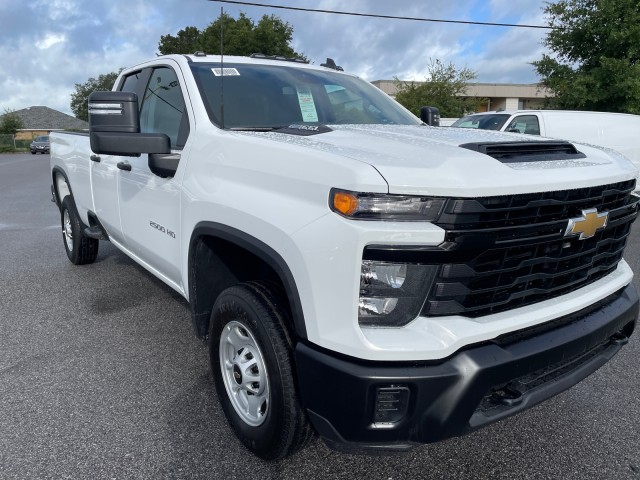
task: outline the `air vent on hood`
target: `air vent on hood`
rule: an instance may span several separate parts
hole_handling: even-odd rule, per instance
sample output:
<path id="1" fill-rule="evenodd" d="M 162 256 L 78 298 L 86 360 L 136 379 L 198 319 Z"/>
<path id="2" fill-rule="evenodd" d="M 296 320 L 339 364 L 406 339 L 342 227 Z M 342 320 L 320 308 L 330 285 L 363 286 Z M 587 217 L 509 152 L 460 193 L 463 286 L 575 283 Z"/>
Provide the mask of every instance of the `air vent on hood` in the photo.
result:
<path id="1" fill-rule="evenodd" d="M 586 158 L 585 155 L 577 150 L 574 145 L 568 142 L 558 142 L 536 141 L 534 142 L 513 142 L 491 143 L 469 143 L 460 145 L 460 147 L 479 152 L 492 157 L 503 163 L 511 163 L 534 162 L 560 160 L 573 160 Z"/>

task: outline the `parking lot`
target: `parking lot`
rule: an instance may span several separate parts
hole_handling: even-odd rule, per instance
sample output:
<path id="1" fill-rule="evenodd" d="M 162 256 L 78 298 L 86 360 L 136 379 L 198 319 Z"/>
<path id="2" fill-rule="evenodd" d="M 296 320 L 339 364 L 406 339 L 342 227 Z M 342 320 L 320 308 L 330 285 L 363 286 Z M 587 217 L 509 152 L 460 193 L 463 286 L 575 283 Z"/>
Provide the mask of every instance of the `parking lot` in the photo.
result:
<path id="1" fill-rule="evenodd" d="M 206 347 L 192 333 L 188 303 L 106 242 L 101 242 L 98 259 L 94 265 L 75 267 L 67 260 L 62 242 L 58 209 L 50 201 L 49 155 L 12 154 L 0 156 L 0 478 L 118 478 L 403 479 L 484 478 L 640 479 L 640 335 L 638 331 L 619 355 L 584 382 L 538 407 L 462 438 L 417 448 L 406 455 L 379 457 L 337 454 L 318 441 L 297 455 L 275 464 L 253 458 L 238 442 L 227 425 L 217 401 L 208 366 Z M 640 273 L 640 222 L 629 241 L 626 258 L 636 273 Z"/>

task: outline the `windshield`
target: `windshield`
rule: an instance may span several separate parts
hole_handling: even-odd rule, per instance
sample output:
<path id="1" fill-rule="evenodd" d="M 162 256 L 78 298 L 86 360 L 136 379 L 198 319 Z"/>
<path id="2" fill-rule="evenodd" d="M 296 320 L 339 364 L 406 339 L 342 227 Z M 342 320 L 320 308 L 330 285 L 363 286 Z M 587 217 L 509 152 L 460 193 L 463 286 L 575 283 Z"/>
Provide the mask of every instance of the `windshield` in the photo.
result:
<path id="1" fill-rule="evenodd" d="M 37 136 L 34 141 L 37 142 L 49 142 L 49 137 L 47 136 Z"/>
<path id="2" fill-rule="evenodd" d="M 406 111 L 384 93 L 369 83 L 349 75 L 287 66 L 282 66 L 224 63 L 224 127 L 233 129 L 278 128 L 294 124 L 369 124 L 420 125 L 420 120 Z M 193 64 L 192 69 L 212 122 L 221 126 L 221 88 L 222 72 L 219 64 Z"/>
<path id="3" fill-rule="evenodd" d="M 478 114 L 474 115 L 471 115 L 461 118 L 451 125 L 452 127 L 471 128 L 476 128 L 486 130 L 500 130 L 505 123 L 510 118 L 510 114 Z"/>

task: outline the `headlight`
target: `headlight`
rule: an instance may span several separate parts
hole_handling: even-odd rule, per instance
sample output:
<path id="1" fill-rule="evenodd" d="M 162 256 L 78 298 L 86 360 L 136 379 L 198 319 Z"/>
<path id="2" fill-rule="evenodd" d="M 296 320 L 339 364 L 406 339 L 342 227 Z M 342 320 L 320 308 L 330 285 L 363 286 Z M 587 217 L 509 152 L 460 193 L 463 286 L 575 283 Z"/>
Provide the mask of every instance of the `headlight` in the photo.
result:
<path id="1" fill-rule="evenodd" d="M 422 265 L 363 260 L 361 269 L 359 307 L 358 309 L 359 323 L 366 326 L 397 327 L 407 324 L 419 315 L 438 268 L 434 265 Z"/>
<path id="2" fill-rule="evenodd" d="M 435 221 L 439 216 L 445 202 L 445 198 L 382 194 L 360 193 L 336 189 L 332 189 L 330 193 L 329 205 L 333 211 L 348 218 L 366 220 L 422 221 Z"/>

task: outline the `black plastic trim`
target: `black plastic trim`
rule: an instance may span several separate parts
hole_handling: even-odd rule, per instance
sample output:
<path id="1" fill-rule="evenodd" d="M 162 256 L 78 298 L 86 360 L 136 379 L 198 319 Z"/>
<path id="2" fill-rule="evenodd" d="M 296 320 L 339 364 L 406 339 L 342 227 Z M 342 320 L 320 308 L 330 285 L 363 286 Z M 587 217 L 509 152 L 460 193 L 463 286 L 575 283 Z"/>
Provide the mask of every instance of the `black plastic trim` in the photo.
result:
<path id="1" fill-rule="evenodd" d="M 276 273 L 280 278 L 284 287 L 290 307 L 296 332 L 299 338 L 306 339 L 307 335 L 302 305 L 294 277 L 285 260 L 270 246 L 254 237 L 244 232 L 229 226 L 213 222 L 199 222 L 192 233 L 189 250 L 189 272 L 192 272 L 194 246 L 197 239 L 203 236 L 212 236 L 232 243 L 252 253 L 267 263 Z M 195 292 L 195 287 L 190 275 L 189 290 L 190 298 L 194 298 Z"/>
<path id="2" fill-rule="evenodd" d="M 561 160 L 565 160 L 569 159 L 574 160 L 586 158 L 586 155 L 578 151 L 572 143 L 564 141 L 522 141 L 518 142 L 486 142 L 461 144 L 460 147 L 487 155 L 503 163 L 517 163 Z"/>
<path id="3" fill-rule="evenodd" d="M 304 342 L 298 343 L 295 353 L 299 387 L 303 403 L 316 430 L 334 448 L 353 450 L 405 449 L 420 443 L 429 443 L 464 434 L 526 409 L 555 395 L 577 383 L 596 370 L 614 356 L 632 333 L 637 322 L 639 303 L 636 287 L 631 283 L 597 310 L 586 309 L 573 315 L 572 320 L 549 331 L 535 332 L 511 342 L 486 342 L 468 347 L 439 362 L 378 362 L 364 361 L 329 352 Z M 376 387 L 407 387 L 410 392 L 408 414 L 402 421 L 382 426 L 373 424 Z M 505 401 L 498 412 L 487 413 L 481 407 L 494 392 L 516 380 L 549 368 L 557 374 L 546 382 L 524 392 L 516 402 Z M 567 370 L 558 369 L 568 360 Z M 586 356 L 584 361 L 569 360 Z"/>
<path id="4" fill-rule="evenodd" d="M 91 132 L 90 137 L 91 149 L 94 153 L 121 156 L 138 156 L 143 153 L 156 154 L 167 154 L 171 152 L 169 137 L 165 134 L 161 133 Z"/>
<path id="5" fill-rule="evenodd" d="M 88 211 L 87 214 L 89 222 L 89 226 L 85 230 L 85 235 L 92 238 L 109 241 L 110 239 L 108 234 L 96 214 L 92 211 Z"/>
<path id="6" fill-rule="evenodd" d="M 60 199 L 60 195 L 57 189 L 57 185 L 55 179 L 56 174 L 61 174 L 64 178 L 70 192 L 70 195 L 73 197 L 72 191 L 68 177 L 66 173 L 61 167 L 55 166 L 52 170 L 52 187 L 55 193 L 56 204 L 60 210 L 61 207 L 62 199 Z"/>
<path id="7" fill-rule="evenodd" d="M 148 154 L 148 165 L 151 172 L 161 177 L 165 178 L 174 176 L 178 168 L 181 157 L 181 153 L 172 153 L 168 154 Z"/>

